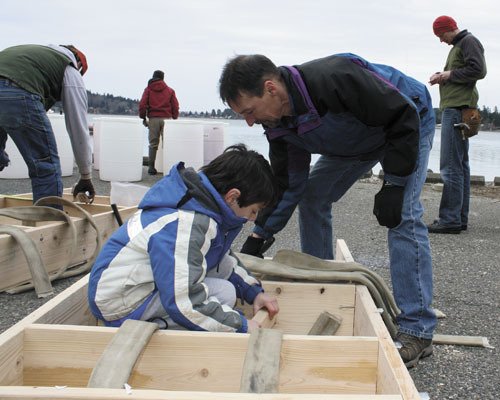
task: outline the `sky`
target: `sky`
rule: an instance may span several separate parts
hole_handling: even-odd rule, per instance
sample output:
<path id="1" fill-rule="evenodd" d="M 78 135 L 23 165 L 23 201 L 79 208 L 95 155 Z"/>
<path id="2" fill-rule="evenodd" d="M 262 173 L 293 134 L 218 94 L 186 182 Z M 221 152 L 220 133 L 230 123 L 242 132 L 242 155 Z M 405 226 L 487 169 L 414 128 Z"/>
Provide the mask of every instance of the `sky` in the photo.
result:
<path id="1" fill-rule="evenodd" d="M 218 81 L 223 67 L 227 60 L 238 54 L 264 54 L 278 65 L 294 65 L 336 53 L 347 52 L 355 53 L 372 62 L 391 65 L 428 85 L 435 108 L 439 103 L 439 89 L 427 83 L 431 74 L 442 70 L 450 47 L 440 41 L 432 32 L 432 23 L 439 15 L 450 15 L 456 20 L 460 29 L 469 29 L 484 45 L 488 71 L 486 78 L 478 83 L 479 105 L 493 108 L 500 105 L 500 26 L 498 20 L 500 5 L 497 0 L 356 0 L 253 0 L 249 1 L 231 0 L 86 0 L 77 2 L 69 0 L 0 0 L 0 50 L 18 44 L 73 44 L 86 54 L 89 66 L 84 78 L 87 89 L 95 93 L 106 93 L 139 100 L 154 70 L 159 69 L 165 71 L 165 80 L 176 92 L 182 111 L 208 111 L 226 108 L 218 96 Z"/>

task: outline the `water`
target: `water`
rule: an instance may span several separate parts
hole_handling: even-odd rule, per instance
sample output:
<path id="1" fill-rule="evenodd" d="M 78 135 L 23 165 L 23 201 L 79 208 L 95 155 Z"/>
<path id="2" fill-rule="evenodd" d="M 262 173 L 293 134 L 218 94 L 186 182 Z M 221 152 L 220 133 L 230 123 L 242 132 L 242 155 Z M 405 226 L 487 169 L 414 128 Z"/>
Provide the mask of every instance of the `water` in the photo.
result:
<path id="1" fill-rule="evenodd" d="M 478 135 L 469 139 L 470 145 L 469 155 L 471 171 L 471 175 L 475 175 L 484 176 L 487 182 L 493 181 L 496 176 L 500 176 L 500 132 L 495 132 L 481 131 Z M 237 143 L 245 143 L 248 147 L 261 153 L 268 159 L 268 144 L 261 127 L 257 125 L 249 127 L 244 120 L 227 120 L 228 125 L 225 128 L 225 147 Z M 431 151 L 428 168 L 435 172 L 439 172 L 440 144 L 440 129 L 436 129 L 433 147 Z M 144 128 L 144 156 L 148 154 L 147 128 Z M 379 163 L 373 169 L 374 174 L 378 174 L 381 168 Z M 100 117 L 99 115 L 89 115 L 89 123 L 92 123 L 93 118 Z M 313 163 L 320 157 L 317 155 L 312 155 L 312 161 Z M 212 122 L 215 120 L 207 120 L 206 121 Z M 205 121 L 201 118 L 200 122 Z"/>
<path id="2" fill-rule="evenodd" d="M 470 144 L 469 154 L 471 175 L 475 175 L 484 176 L 487 182 L 493 181 L 496 176 L 500 176 L 500 132 L 480 131 L 478 135 L 468 140 Z M 268 144 L 261 127 L 259 126 L 248 127 L 244 121 L 238 120 L 229 122 L 227 129 L 227 145 L 234 144 L 240 142 L 246 143 L 248 147 L 260 152 L 267 158 L 268 148 Z M 441 133 L 440 129 L 436 129 L 433 146 L 430 156 L 428 168 L 439 174 L 440 146 Z M 379 163 L 372 170 L 377 175 L 381 168 Z M 318 159 L 319 155 L 313 155 L 312 160 L 314 162 Z"/>

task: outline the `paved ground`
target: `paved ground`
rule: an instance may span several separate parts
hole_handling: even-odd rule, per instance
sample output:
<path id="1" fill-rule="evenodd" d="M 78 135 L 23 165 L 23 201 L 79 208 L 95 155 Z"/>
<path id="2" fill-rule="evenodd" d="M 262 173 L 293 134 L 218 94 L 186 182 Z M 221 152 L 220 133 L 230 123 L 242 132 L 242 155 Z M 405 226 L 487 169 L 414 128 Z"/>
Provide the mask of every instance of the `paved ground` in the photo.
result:
<path id="1" fill-rule="evenodd" d="M 437 332 L 447 334 L 485 336 L 495 349 L 459 346 L 435 346 L 434 355 L 424 360 L 410 372 L 419 391 L 428 393 L 431 399 L 500 399 L 500 358 L 499 351 L 500 313 L 500 280 L 498 271 L 500 263 L 500 188 L 487 187 L 474 190 L 471 201 L 471 213 L 468 230 L 459 235 L 431 235 L 431 241 L 434 264 L 435 307 L 444 312 L 447 317 L 439 322 Z M 379 226 L 371 213 L 374 194 L 379 190 L 380 182 L 376 179 L 370 179 L 356 184 L 334 207 L 334 218 L 336 229 L 336 237 L 344 239 L 355 259 L 376 271 L 389 283 L 388 257 L 386 245 L 386 229 Z M 37 298 L 32 291 L 25 294 L 14 295 L 0 294 L 0 333 L 46 301 Z M 288 225 L 278 236 L 275 244 L 266 255 L 272 256 L 277 249 L 284 248 L 299 250 L 296 217 Z M 426 210 L 425 219 L 428 224 L 436 217 L 440 198 L 439 186 L 426 185 L 422 198 Z M 29 180 L 0 180 L 0 193 L 7 194 L 31 192 Z M 110 183 L 99 181 L 96 176 L 95 184 L 98 194 L 109 195 Z M 55 284 L 56 290 L 61 291 L 78 278 L 72 278 Z M 236 240 L 235 248 L 239 250 L 249 230 L 249 225 Z M 137 182 L 149 186 L 159 178 L 147 176 L 145 167 L 142 182 Z M 64 178 L 64 187 L 70 187 L 75 181 L 74 177 Z"/>

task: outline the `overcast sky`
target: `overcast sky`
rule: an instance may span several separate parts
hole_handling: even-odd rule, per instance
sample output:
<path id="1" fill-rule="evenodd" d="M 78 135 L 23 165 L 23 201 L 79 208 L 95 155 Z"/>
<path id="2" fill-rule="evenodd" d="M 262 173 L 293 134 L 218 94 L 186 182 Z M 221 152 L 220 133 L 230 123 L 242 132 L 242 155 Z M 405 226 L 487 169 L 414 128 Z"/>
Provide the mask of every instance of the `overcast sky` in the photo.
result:
<path id="1" fill-rule="evenodd" d="M 227 59 L 237 54 L 262 53 L 279 65 L 292 65 L 339 52 L 353 52 L 371 61 L 391 65 L 425 83 L 433 72 L 442 70 L 450 47 L 440 42 L 432 31 L 432 22 L 439 15 L 450 15 L 456 20 L 460 29 L 467 29 L 479 38 L 485 48 L 488 74 L 478 85 L 480 93 L 479 106 L 500 106 L 500 3 L 496 0 L 381 0 L 375 1 L 347 0 L 250 0 L 142 0 L 0 0 L 0 49 L 19 44 L 73 44 L 86 54 L 90 68 L 84 78 L 88 90 L 139 99 L 154 69 L 165 70 L 165 81 L 176 91 L 182 110 L 201 111 L 224 108 L 217 91 L 220 72 Z M 437 87 L 429 87 L 436 108 L 440 101 Z"/>

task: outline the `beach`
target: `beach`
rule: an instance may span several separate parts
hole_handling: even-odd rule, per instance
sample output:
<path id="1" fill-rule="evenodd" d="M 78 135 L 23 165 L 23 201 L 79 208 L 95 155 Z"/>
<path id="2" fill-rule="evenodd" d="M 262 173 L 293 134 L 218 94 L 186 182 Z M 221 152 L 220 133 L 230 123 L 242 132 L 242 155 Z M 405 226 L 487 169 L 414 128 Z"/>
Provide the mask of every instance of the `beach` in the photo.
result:
<path id="1" fill-rule="evenodd" d="M 430 235 L 434 268 L 434 307 L 446 314 L 446 318 L 440 320 L 436 332 L 443 334 L 480 336 L 487 337 L 494 349 L 478 347 L 435 345 L 433 355 L 421 361 L 410 373 L 419 392 L 426 393 L 433 399 L 498 399 L 500 383 L 498 368 L 500 364 L 499 346 L 500 318 L 500 278 L 498 272 L 500 261 L 499 251 L 500 235 L 500 187 L 472 187 L 471 210 L 468 230 L 458 235 Z M 355 260 L 372 269 L 379 274 L 390 284 L 386 238 L 387 230 L 377 224 L 375 217 L 371 213 L 374 195 L 380 188 L 380 179 L 373 177 L 357 182 L 338 203 L 333 204 L 335 237 L 345 240 Z M 34 291 L 25 293 L 14 295 L 0 293 L 0 331 L 3 331 L 50 299 L 37 299 Z M 276 237 L 276 242 L 265 255 L 271 257 L 281 248 L 300 250 L 296 214 Z M 425 209 L 424 220 L 428 224 L 437 216 L 440 198 L 440 185 L 426 183 L 422 196 L 422 201 Z M 0 180 L 1 192 L 11 194 L 31 192 L 29 179 L 14 180 Z M 99 180 L 98 171 L 94 171 L 94 184 L 98 195 L 109 195 L 110 183 Z M 147 176 L 147 168 L 143 167 L 142 180 L 136 184 L 151 186 L 163 176 Z M 253 224 L 247 224 L 234 243 L 234 249 L 239 251 Z M 80 277 L 73 277 L 54 283 L 56 293 L 61 291 Z M 77 179 L 77 174 L 63 178 L 65 188 L 71 187 Z"/>

